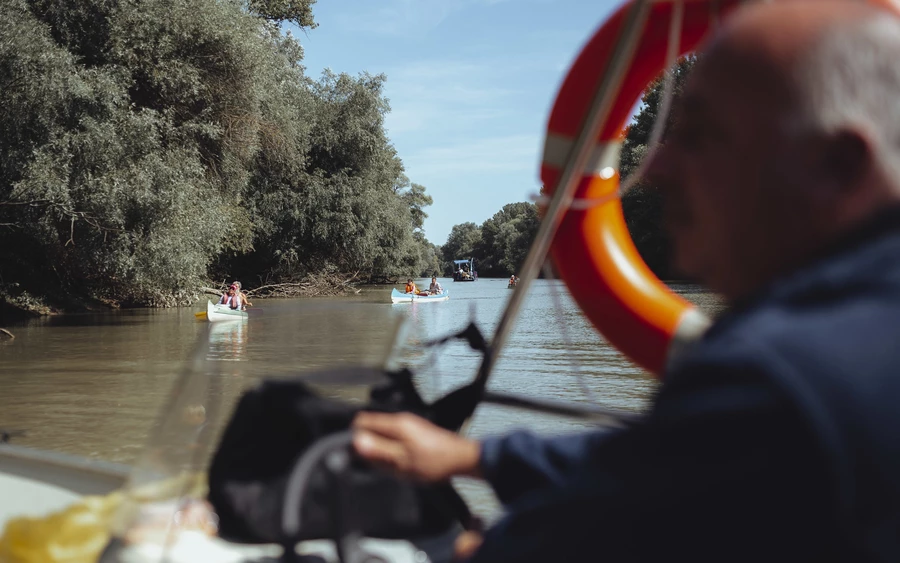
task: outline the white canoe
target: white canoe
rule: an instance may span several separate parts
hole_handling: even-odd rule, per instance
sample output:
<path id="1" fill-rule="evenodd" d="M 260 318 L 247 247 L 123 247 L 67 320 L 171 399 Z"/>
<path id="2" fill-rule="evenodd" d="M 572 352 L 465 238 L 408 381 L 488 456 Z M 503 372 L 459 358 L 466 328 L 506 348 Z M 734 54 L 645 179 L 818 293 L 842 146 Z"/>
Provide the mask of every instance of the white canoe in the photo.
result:
<path id="1" fill-rule="evenodd" d="M 222 305 L 214 304 L 210 301 L 208 301 L 207 314 L 207 320 L 211 322 L 245 320 L 248 316 L 247 312 L 238 310 L 232 309 L 226 305 Z"/>
<path id="2" fill-rule="evenodd" d="M 425 296 L 402 293 L 393 287 L 391 297 L 392 303 L 429 302 L 434 302 L 445 301 L 449 299 L 449 292 L 445 290 L 442 294 Z"/>

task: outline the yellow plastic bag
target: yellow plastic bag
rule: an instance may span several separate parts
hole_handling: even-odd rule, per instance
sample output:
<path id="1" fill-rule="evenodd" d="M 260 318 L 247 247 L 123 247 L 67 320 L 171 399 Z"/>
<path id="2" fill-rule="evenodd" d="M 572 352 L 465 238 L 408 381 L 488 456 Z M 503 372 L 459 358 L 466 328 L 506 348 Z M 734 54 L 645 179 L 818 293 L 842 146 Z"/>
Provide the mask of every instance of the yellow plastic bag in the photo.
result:
<path id="1" fill-rule="evenodd" d="M 124 497 L 121 491 L 116 491 L 105 496 L 89 496 L 63 510 L 44 517 L 20 517 L 8 521 L 0 541 L 0 563 L 95 563 L 110 539 L 110 523 L 122 503 Z"/>
<path id="2" fill-rule="evenodd" d="M 0 563 L 95 563 L 109 542 L 113 533 L 129 542 L 134 541 L 145 541 L 164 532 L 171 518 L 180 518 L 179 529 L 198 529 L 209 535 L 215 535 L 217 521 L 211 507 L 203 500 L 207 488 L 204 474 L 188 474 L 135 487 L 128 492 L 118 490 L 104 496 L 87 496 L 63 510 L 44 517 L 22 517 L 9 520 L 0 537 Z"/>

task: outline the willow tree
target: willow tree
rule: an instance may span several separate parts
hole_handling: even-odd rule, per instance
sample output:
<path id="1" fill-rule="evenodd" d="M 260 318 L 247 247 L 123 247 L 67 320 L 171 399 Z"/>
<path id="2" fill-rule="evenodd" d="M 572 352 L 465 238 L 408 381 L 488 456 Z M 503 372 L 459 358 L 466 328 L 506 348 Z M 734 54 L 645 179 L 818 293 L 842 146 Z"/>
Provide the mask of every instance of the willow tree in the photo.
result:
<path id="1" fill-rule="evenodd" d="M 536 205 L 532 203 L 519 202 L 506 205 L 481 225 L 481 239 L 476 245 L 476 255 L 480 263 L 478 270 L 480 275 L 491 277 L 506 277 L 518 271 L 524 260 L 537 232 L 539 221 Z"/>
<path id="2" fill-rule="evenodd" d="M 425 260 L 424 239 L 415 235 L 430 201 L 421 186 L 408 184 L 401 162 L 385 133 L 384 116 L 390 108 L 383 94 L 384 76 L 331 74 L 313 80 L 304 74 L 302 46 L 277 26 L 284 20 L 312 28 L 312 0 L 9 0 L 0 4 L 0 230 L 0 299 L 23 304 L 36 295 L 69 303 L 74 298 L 97 298 L 121 304 L 171 305 L 190 301 L 209 275 L 243 275 L 245 279 L 290 278 L 318 271 L 373 272 L 395 269 L 417 270 Z"/>
<path id="3" fill-rule="evenodd" d="M 452 272 L 454 266 L 452 261 L 456 259 L 468 259 L 474 256 L 478 245 L 481 239 L 481 228 L 473 222 L 466 222 L 453 226 L 446 242 L 442 247 L 443 264 L 445 272 Z M 481 267 L 476 264 L 476 272 Z"/>

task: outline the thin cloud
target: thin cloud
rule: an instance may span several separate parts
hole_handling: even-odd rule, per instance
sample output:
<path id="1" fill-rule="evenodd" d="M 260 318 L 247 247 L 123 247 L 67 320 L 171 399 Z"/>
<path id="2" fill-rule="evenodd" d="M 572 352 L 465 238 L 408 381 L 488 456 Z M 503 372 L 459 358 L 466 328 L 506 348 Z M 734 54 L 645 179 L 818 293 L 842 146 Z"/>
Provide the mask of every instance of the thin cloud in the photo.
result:
<path id="1" fill-rule="evenodd" d="M 478 139 L 474 141 L 440 145 L 425 148 L 406 155 L 405 162 L 410 174 L 425 181 L 430 177 L 440 177 L 450 173 L 464 171 L 469 174 L 474 173 L 500 172 L 509 173 L 533 172 L 537 170 L 539 154 L 541 149 L 541 137 L 537 135 L 506 135 Z"/>
<path id="2" fill-rule="evenodd" d="M 463 1 L 445 0 L 438 2 L 423 2 L 419 0 L 383 0 L 370 4 L 371 9 L 345 13 L 337 21 L 346 31 L 366 33 L 376 35 L 406 36 L 411 35 L 420 36 L 440 25 L 449 15 L 462 7 Z"/>
<path id="3" fill-rule="evenodd" d="M 346 30 L 377 35 L 406 36 L 422 36 L 440 25 L 452 14 L 474 6 L 490 6 L 513 1 L 511 0 L 449 0 L 433 1 L 411 0 L 381 0 L 371 3 L 366 10 L 360 10 L 342 15 L 337 22 Z"/>
<path id="4" fill-rule="evenodd" d="M 392 112 L 387 116 L 386 125 L 391 135 L 427 130 L 434 134 L 452 134 L 456 131 L 464 131 L 476 125 L 510 116 L 510 103 L 520 91 L 496 86 L 496 65 L 463 61 L 432 60 L 415 62 L 386 72 L 387 76 L 386 93 L 391 102 Z"/>

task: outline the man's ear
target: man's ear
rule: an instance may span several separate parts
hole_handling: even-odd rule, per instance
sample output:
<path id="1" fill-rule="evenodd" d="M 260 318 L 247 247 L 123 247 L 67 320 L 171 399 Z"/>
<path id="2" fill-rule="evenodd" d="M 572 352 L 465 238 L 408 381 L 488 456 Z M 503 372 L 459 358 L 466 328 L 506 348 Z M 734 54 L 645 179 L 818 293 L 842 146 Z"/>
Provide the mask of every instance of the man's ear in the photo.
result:
<path id="1" fill-rule="evenodd" d="M 824 177 L 824 183 L 832 188 L 836 194 L 848 193 L 853 191 L 865 181 L 872 164 L 874 151 L 873 146 L 869 138 L 860 132 L 852 129 L 844 129 L 824 139 L 821 153 L 820 168 Z"/>

